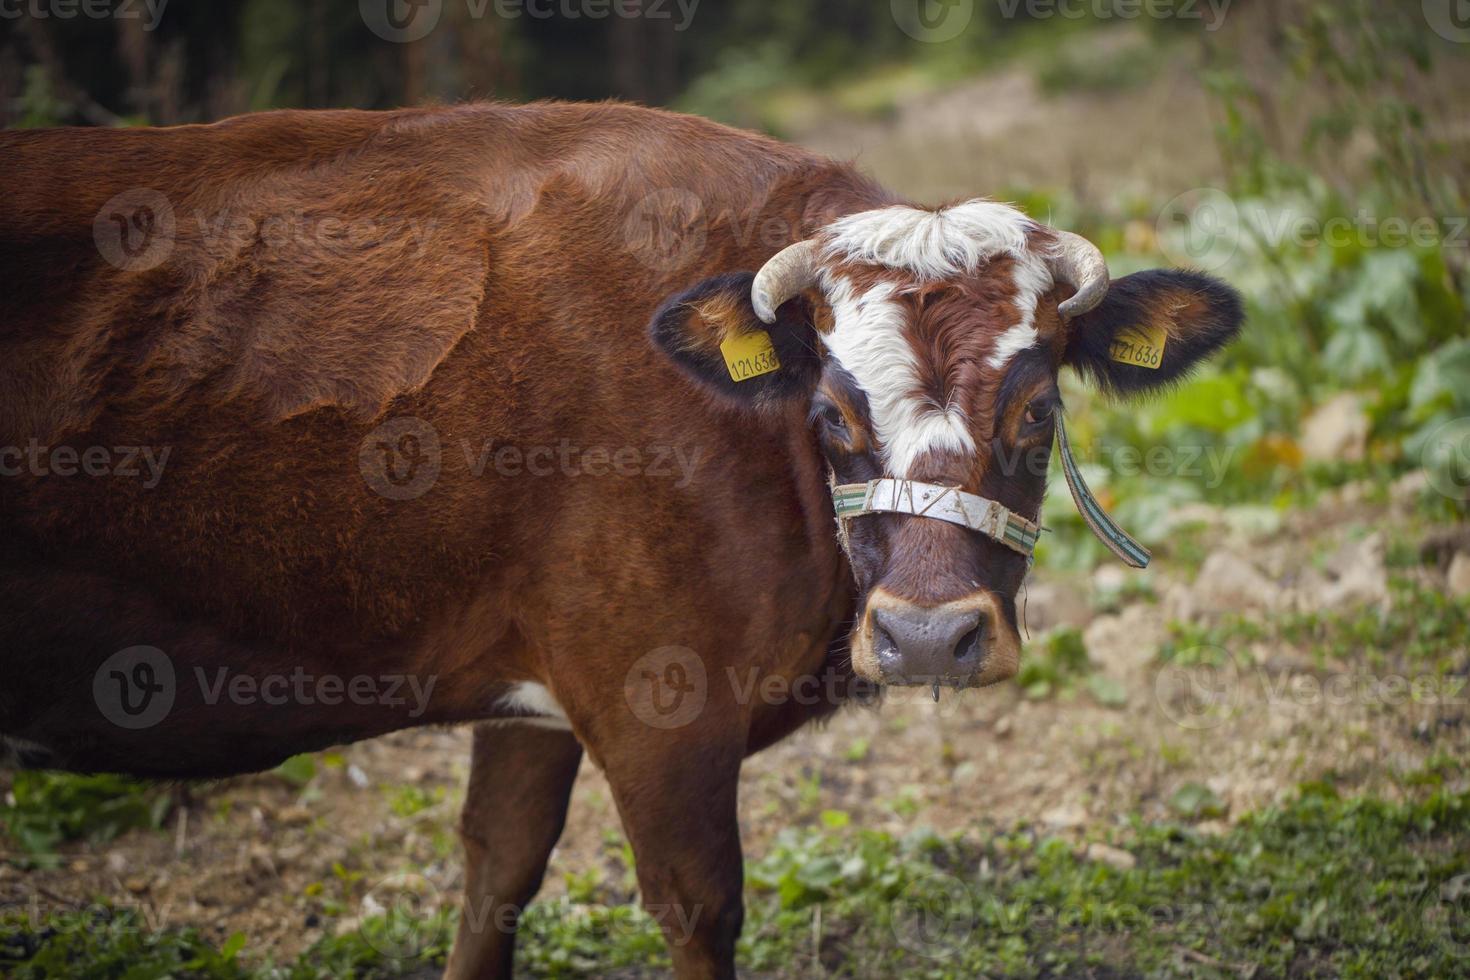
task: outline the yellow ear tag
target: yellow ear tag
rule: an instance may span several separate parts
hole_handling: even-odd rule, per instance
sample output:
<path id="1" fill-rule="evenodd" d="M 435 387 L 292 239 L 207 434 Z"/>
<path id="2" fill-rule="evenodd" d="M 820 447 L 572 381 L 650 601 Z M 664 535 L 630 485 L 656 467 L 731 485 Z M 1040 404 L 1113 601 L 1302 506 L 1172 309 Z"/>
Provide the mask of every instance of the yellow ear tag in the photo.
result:
<path id="1" fill-rule="evenodd" d="M 750 332 L 732 335 L 721 343 L 720 348 L 732 380 L 742 382 L 777 371 L 780 365 L 769 334 L 764 330 L 758 329 Z"/>
<path id="2" fill-rule="evenodd" d="M 1156 370 L 1160 368 L 1167 338 L 1167 330 L 1162 326 L 1136 326 L 1121 329 L 1116 333 L 1110 346 L 1109 357 L 1113 361 L 1137 367 Z"/>

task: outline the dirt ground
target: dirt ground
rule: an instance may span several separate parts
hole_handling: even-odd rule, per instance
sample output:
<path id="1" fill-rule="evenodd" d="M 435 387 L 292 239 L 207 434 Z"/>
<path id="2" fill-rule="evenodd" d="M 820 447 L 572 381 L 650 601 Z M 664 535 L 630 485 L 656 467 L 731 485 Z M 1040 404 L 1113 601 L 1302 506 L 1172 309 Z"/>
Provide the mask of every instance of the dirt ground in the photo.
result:
<path id="1" fill-rule="evenodd" d="M 1144 574 L 1104 568 L 1083 580 L 1036 571 L 1028 588 L 1027 619 L 1032 636 L 1059 623 L 1082 628 L 1094 673 L 1115 681 L 1123 699 L 1104 704 L 1085 688 L 1032 700 L 1014 685 L 931 700 L 927 691 L 890 696 L 880 708 L 852 708 L 747 762 L 742 782 L 742 825 L 747 854 L 758 855 L 780 828 L 816 822 L 823 810 L 845 810 L 856 825 L 902 834 L 918 826 L 978 835 L 980 821 L 1039 825 L 1082 842 L 1127 832 L 1126 818 L 1175 819 L 1168 800 L 1184 784 L 1203 784 L 1224 803 L 1224 813 L 1201 823 L 1207 831 L 1290 793 L 1298 783 L 1332 774 L 1342 790 L 1395 797 L 1398 781 L 1437 754 L 1463 758 L 1470 749 L 1465 692 L 1424 702 L 1364 695 L 1322 696 L 1328 677 L 1367 669 L 1361 661 L 1323 664 L 1290 647 L 1257 642 L 1228 648 L 1226 670 L 1194 675 L 1156 660 L 1169 620 L 1208 623 L 1235 611 L 1260 620 L 1311 604 L 1354 608 L 1386 602 L 1385 541 L 1416 547 L 1466 531 L 1422 526 L 1406 503 L 1416 482 L 1410 476 L 1389 506 L 1362 504 L 1363 487 L 1349 488 L 1267 536 L 1234 533 L 1220 514 L 1201 571 L 1163 561 Z M 134 832 L 103 846 L 71 846 L 58 869 L 22 872 L 0 862 L 0 905 L 56 909 L 102 901 L 139 908 L 154 926 L 196 926 L 217 941 L 244 931 L 252 951 L 290 958 L 324 933 L 352 929 L 355 917 L 377 911 L 402 874 L 420 875 L 431 884 L 429 904 L 453 903 L 461 882 L 453 825 L 468 765 L 467 730 L 424 730 L 358 744 L 324 759 L 305 788 L 273 774 L 178 790 L 180 804 L 164 832 Z M 618 822 L 604 777 L 584 763 L 565 836 L 553 857 L 543 898 L 565 893 L 568 877 L 600 869 L 614 886 L 624 878 Z M 1155 594 L 1118 605 L 1107 600 L 1124 576 L 1143 576 Z M 1442 561 L 1394 571 L 1418 577 L 1430 589 L 1445 589 Z"/>

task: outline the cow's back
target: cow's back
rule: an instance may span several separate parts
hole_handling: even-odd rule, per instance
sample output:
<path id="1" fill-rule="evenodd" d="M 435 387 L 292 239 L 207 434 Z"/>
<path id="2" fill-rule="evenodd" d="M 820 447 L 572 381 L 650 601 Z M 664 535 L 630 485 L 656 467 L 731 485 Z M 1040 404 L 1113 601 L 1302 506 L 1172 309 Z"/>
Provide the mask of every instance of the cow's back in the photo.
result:
<path id="1" fill-rule="evenodd" d="M 674 603 L 692 579 L 713 590 L 735 588 L 754 571 L 775 566 L 789 588 L 765 613 L 788 623 L 835 560 L 819 506 L 821 477 L 793 463 L 806 436 L 800 424 L 756 426 L 715 413 L 648 345 L 643 328 L 663 298 L 710 274 L 755 266 L 799 228 L 813 175 L 831 166 L 783 145 L 686 117 L 620 106 L 544 106 L 372 112 L 268 113 L 204 127 L 0 134 L 0 152 L 20 189 L 0 208 L 0 250 L 13 281 L 0 300 L 0 447 L 36 448 L 0 486 L 9 536 L 0 557 L 18 587 L 12 594 L 31 650 L 68 644 L 67 608 L 90 602 L 99 625 L 82 674 L 109 648 L 155 642 L 162 618 L 219 629 L 287 663 L 306 655 L 352 657 L 356 663 L 434 657 L 440 673 L 466 668 L 502 639 L 510 647 L 567 643 L 570 618 L 597 614 L 608 596 L 666 594 Z M 57 446 L 106 464 L 63 476 Z M 21 674 L 48 669 L 45 656 L 21 652 Z"/>

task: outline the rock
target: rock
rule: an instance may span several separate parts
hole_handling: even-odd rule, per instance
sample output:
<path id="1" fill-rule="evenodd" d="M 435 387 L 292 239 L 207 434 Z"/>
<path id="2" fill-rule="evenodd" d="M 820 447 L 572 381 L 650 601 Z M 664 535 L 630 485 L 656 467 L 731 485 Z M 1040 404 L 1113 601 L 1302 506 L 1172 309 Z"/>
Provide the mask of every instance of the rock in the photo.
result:
<path id="1" fill-rule="evenodd" d="M 1095 842 L 1088 845 L 1085 852 L 1086 860 L 1107 865 L 1121 871 L 1127 871 L 1133 869 L 1137 862 L 1135 857 L 1130 853 L 1124 850 L 1100 843 Z"/>
<path id="2" fill-rule="evenodd" d="M 309 808 L 298 805 L 283 807 L 276 815 L 277 821 L 287 826 L 303 825 L 311 822 L 313 815 Z"/>
<path id="3" fill-rule="evenodd" d="M 1462 598 L 1470 595 L 1470 552 L 1461 551 L 1456 553 L 1450 564 L 1447 574 L 1446 587 L 1449 594 L 1456 597 Z"/>
<path id="4" fill-rule="evenodd" d="M 1092 576 L 1092 588 L 1099 593 L 1116 593 L 1126 587 L 1130 580 L 1130 571 L 1118 564 L 1105 563 L 1097 567 Z"/>
<path id="5" fill-rule="evenodd" d="M 1083 627 L 1091 618 L 1092 614 L 1083 589 L 1074 584 L 1048 580 L 1040 580 L 1026 585 L 1019 601 L 1028 630 L 1037 635 L 1058 626 Z"/>
<path id="6" fill-rule="evenodd" d="M 1300 442 L 1305 458 L 1310 461 L 1323 462 L 1345 461 L 1356 462 L 1364 458 L 1370 426 L 1370 421 L 1357 394 L 1344 391 L 1320 405 L 1303 421 Z"/>
<path id="7" fill-rule="evenodd" d="M 1193 592 L 1186 584 L 1175 582 L 1167 587 L 1162 598 L 1161 605 L 1166 621 L 1188 623 L 1194 620 L 1198 612 Z"/>
<path id="8" fill-rule="evenodd" d="M 1105 674 L 1115 680 L 1126 684 L 1131 676 L 1151 663 L 1164 637 L 1162 627 L 1154 607 L 1143 604 L 1126 606 L 1118 615 L 1100 617 L 1092 622 L 1084 633 L 1083 641 L 1090 661 Z"/>
<path id="9" fill-rule="evenodd" d="M 1398 478 L 1390 485 L 1389 495 L 1392 505 L 1401 509 L 1409 509 L 1414 507 L 1430 485 L 1428 470 L 1418 469 L 1409 472 Z"/>
<path id="10" fill-rule="evenodd" d="M 1388 601 L 1388 575 L 1385 563 L 1386 541 L 1382 532 L 1376 532 L 1359 541 L 1345 543 L 1326 561 L 1326 571 L 1334 578 L 1321 589 L 1316 598 L 1319 607 L 1336 608 L 1357 605 L 1382 604 Z"/>
<path id="11" fill-rule="evenodd" d="M 1079 805 L 1074 803 L 1068 803 L 1052 808 L 1041 815 L 1042 822 L 1054 828 L 1061 829 L 1072 829 L 1086 824 L 1089 818 L 1087 811 Z"/>
<path id="12" fill-rule="evenodd" d="M 1277 586 L 1245 558 L 1231 552 L 1221 551 L 1209 555 L 1196 577 L 1193 591 L 1200 610 L 1213 613 L 1240 612 L 1250 608 L 1273 609 L 1280 603 L 1281 593 Z"/>

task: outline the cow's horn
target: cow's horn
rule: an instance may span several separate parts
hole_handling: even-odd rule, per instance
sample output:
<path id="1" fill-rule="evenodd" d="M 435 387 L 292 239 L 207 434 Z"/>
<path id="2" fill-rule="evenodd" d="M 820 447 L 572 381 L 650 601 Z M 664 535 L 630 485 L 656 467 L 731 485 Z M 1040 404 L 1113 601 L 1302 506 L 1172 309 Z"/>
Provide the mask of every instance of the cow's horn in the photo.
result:
<path id="1" fill-rule="evenodd" d="M 774 323 L 777 309 L 785 302 L 817 282 L 818 248 L 816 241 L 806 240 L 788 246 L 769 259 L 756 274 L 751 291 L 752 304 L 758 317 L 767 324 Z"/>
<path id="2" fill-rule="evenodd" d="M 1106 295 L 1110 282 L 1106 262 L 1099 249 L 1085 238 L 1067 231 L 1057 231 L 1057 249 L 1050 263 L 1055 280 L 1074 287 L 1076 293 L 1059 306 L 1059 312 L 1066 317 L 1074 317 L 1090 311 L 1100 304 Z"/>

